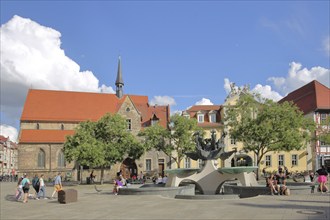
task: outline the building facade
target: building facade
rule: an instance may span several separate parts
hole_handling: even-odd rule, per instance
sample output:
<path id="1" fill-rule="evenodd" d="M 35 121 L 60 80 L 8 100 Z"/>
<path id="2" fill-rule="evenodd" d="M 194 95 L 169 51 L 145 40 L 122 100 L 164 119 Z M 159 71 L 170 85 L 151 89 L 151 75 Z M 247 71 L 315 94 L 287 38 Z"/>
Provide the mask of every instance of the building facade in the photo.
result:
<path id="1" fill-rule="evenodd" d="M 290 93 L 279 102 L 291 101 L 304 113 L 305 117 L 311 118 L 315 122 L 317 127 L 315 132 L 313 135 L 313 142 L 312 140 L 307 148 L 306 156 L 307 155 L 306 161 L 308 170 L 317 170 L 322 165 L 326 165 L 330 170 L 330 145 L 323 141 L 321 137 L 326 134 L 330 134 L 330 89 L 326 86 L 315 80 Z"/>
<path id="2" fill-rule="evenodd" d="M 18 149 L 17 144 L 11 141 L 10 141 L 9 137 L 5 137 L 1 135 L 0 136 L 0 166 L 1 170 L 0 175 L 2 180 L 13 180 L 13 177 L 15 177 L 17 173 L 18 161 Z"/>
<path id="3" fill-rule="evenodd" d="M 19 146 L 18 154 L 19 158 L 18 169 L 21 173 L 39 174 L 44 173 L 46 178 L 52 178 L 59 171 L 63 172 L 65 178 L 75 180 L 85 180 L 89 175 L 91 168 L 81 172 L 81 168 L 74 162 L 69 163 L 65 160 L 63 152 L 63 145 L 66 140 L 66 136 L 74 134 L 74 130 L 79 123 L 87 120 L 96 121 L 107 113 L 113 114 L 117 113 L 126 119 L 128 132 L 137 135 L 141 129 L 150 126 L 154 123 L 158 123 L 167 129 L 170 115 L 170 111 L 169 106 L 151 106 L 149 105 L 147 96 L 129 95 L 123 93 L 123 89 L 124 85 L 121 68 L 121 64 L 119 59 L 116 83 L 116 94 L 61 91 L 39 90 L 29 89 L 20 121 Z M 133 160 L 127 157 L 124 161 L 106 169 L 104 177 L 106 182 L 115 177 L 116 172 L 122 170 L 124 177 L 129 178 L 133 175 L 136 175 L 142 171 L 147 176 L 156 173 L 163 173 L 168 168 L 170 159 L 163 153 L 153 151 L 145 153 L 139 160 Z M 100 177 L 100 172 L 97 168 L 93 173 L 97 175 L 96 179 Z"/>

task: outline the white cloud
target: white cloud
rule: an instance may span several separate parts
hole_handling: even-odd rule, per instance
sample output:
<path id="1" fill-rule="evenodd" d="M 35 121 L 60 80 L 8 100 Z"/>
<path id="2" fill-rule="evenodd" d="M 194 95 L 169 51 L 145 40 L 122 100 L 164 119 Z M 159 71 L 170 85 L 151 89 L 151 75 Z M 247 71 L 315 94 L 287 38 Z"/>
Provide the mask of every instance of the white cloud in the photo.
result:
<path id="1" fill-rule="evenodd" d="M 11 126 L 3 124 L 4 125 L 0 125 L 0 135 L 4 136 L 5 137 L 9 137 L 10 140 L 14 142 L 17 142 L 18 133 L 17 129 Z"/>
<path id="2" fill-rule="evenodd" d="M 254 92 L 259 94 L 264 98 L 271 99 L 275 101 L 277 101 L 283 98 L 278 92 L 272 90 L 271 86 L 267 85 L 264 86 L 260 84 L 257 84 L 252 90 L 251 88 L 251 92 Z M 244 86 L 237 87 L 239 86 L 237 86 L 227 78 L 225 78 L 224 81 L 224 87 L 227 94 L 231 93 L 232 88 L 230 87 L 234 86 L 233 87 L 237 92 L 240 88 L 241 91 L 244 87 Z"/>
<path id="3" fill-rule="evenodd" d="M 288 71 L 288 73 L 286 77 L 270 77 L 268 80 L 274 83 L 274 84 L 277 90 L 278 89 L 281 94 L 286 95 L 289 93 L 314 80 L 316 80 L 325 85 L 329 87 L 330 87 L 330 70 L 319 66 L 315 67 L 310 68 L 312 69 L 302 68 L 302 64 L 294 62 L 292 62 Z"/>
<path id="4" fill-rule="evenodd" d="M 154 96 L 152 100 L 148 103 L 151 105 L 168 105 L 172 106 L 177 104 L 176 103 L 174 99 L 174 98 L 167 96 Z"/>
<path id="5" fill-rule="evenodd" d="M 323 44 L 322 47 L 323 45 L 323 49 L 328 57 L 329 55 L 330 57 L 330 36 L 329 36 L 325 38 L 324 39 L 322 43 Z"/>
<path id="6" fill-rule="evenodd" d="M 262 97 L 265 98 L 270 99 L 276 101 L 278 101 L 284 97 L 277 92 L 272 90 L 271 86 L 267 85 L 263 86 L 261 84 L 257 84 L 252 90 L 252 92 L 255 92 L 261 94 Z"/>
<path id="7" fill-rule="evenodd" d="M 28 88 L 39 89 L 84 91 L 116 93 L 113 89 L 104 85 L 99 86 L 99 81 L 91 71 L 81 71 L 79 65 L 67 56 L 61 46 L 61 33 L 51 28 L 43 26 L 29 19 L 23 18 L 15 15 L 11 20 L 1 26 L 0 30 L 1 38 L 1 112 L 8 117 L 13 117 L 18 120 L 27 92 Z M 19 112 L 19 114 L 12 115 L 13 108 L 17 109 L 13 112 Z"/>
<path id="8" fill-rule="evenodd" d="M 211 99 L 203 98 L 202 99 L 196 102 L 195 105 L 215 105 L 209 100 Z"/>

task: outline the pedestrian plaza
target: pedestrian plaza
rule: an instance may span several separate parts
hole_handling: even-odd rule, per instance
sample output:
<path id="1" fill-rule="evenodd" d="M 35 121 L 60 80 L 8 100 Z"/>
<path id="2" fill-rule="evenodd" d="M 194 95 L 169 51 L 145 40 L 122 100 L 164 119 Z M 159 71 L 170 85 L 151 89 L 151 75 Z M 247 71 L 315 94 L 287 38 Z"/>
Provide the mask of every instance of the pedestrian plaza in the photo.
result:
<path id="1" fill-rule="evenodd" d="M 312 194 L 309 192 L 287 196 L 259 196 L 251 198 L 241 199 L 207 200 L 188 200 L 168 198 L 159 196 L 117 195 L 112 195 L 112 190 L 113 186 L 110 184 L 98 185 L 99 193 L 95 190 L 94 185 L 80 185 L 64 187 L 64 189 L 72 188 L 78 190 L 78 202 L 63 204 L 58 203 L 57 199 L 43 199 L 39 200 L 29 199 L 28 203 L 17 202 L 14 197 L 17 183 L 5 182 L 0 183 L 1 191 L 1 198 L 0 203 L 1 205 L 0 220 L 19 219 L 45 219 L 49 220 L 54 219 L 297 219 L 301 220 L 308 219 L 323 220 L 330 219 L 330 194 L 326 193 L 322 194 L 318 192 Z M 53 191 L 53 187 L 48 186 L 46 195 L 50 197 Z M 29 191 L 33 192 L 33 188 Z"/>

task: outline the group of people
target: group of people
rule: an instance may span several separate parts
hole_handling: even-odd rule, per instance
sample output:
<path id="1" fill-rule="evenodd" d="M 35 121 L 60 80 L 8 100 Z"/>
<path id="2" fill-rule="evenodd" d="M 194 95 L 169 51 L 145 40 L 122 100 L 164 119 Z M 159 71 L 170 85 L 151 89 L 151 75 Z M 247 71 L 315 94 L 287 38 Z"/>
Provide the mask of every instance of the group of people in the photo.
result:
<path id="1" fill-rule="evenodd" d="M 280 167 L 277 174 L 271 174 L 269 178 L 268 176 L 266 179 L 267 186 L 270 188 L 271 194 L 272 195 L 276 194 L 279 195 L 289 195 L 289 190 L 286 185 L 286 176 L 285 171 L 281 168 Z"/>
<path id="2" fill-rule="evenodd" d="M 289 173 L 286 167 L 282 168 L 283 167 L 279 167 L 278 171 L 276 174 L 272 174 L 271 173 L 269 177 L 266 177 L 266 181 L 267 185 L 270 189 L 272 195 L 276 194 L 281 195 L 288 195 L 290 192 L 286 185 L 286 180 Z M 322 192 L 320 193 L 328 192 L 327 184 L 328 174 L 327 170 L 324 166 L 320 166 L 322 167 L 315 172 L 318 176 L 317 181 L 319 184 L 318 191 Z M 315 183 L 316 179 L 314 177 L 314 172 L 310 172 L 310 179 L 312 184 L 312 194 L 314 191 Z M 263 170 L 264 176 L 266 176 L 266 174 L 265 169 Z"/>
<path id="3" fill-rule="evenodd" d="M 46 187 L 44 179 L 44 174 L 40 174 L 40 178 L 37 173 L 32 180 L 31 182 L 28 175 L 29 174 L 24 174 L 18 181 L 16 191 L 16 200 L 19 201 L 23 198 L 23 203 L 27 203 L 29 195 L 30 195 L 37 200 L 41 199 L 41 198 L 45 199 L 49 199 L 46 196 Z M 59 191 L 62 190 L 61 173 L 58 173 L 54 180 L 54 190 L 52 194 L 51 198 L 54 198 L 55 194 Z M 31 184 L 34 190 L 34 194 L 29 194 L 30 190 L 30 186 Z"/>

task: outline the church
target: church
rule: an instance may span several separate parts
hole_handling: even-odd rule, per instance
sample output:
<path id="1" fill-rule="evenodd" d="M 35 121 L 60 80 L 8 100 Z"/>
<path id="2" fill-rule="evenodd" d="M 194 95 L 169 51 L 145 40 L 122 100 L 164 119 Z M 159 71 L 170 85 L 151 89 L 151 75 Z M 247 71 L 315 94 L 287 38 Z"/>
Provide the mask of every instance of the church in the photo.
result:
<path id="1" fill-rule="evenodd" d="M 31 176 L 37 174 L 45 174 L 45 179 L 52 178 L 61 170 L 64 178 L 68 180 L 79 180 L 84 181 L 91 171 L 91 168 L 78 166 L 75 162 L 68 163 L 65 159 L 63 152 L 63 145 L 66 140 L 66 136 L 73 135 L 75 129 L 79 123 L 87 120 L 96 121 L 107 113 L 115 114 L 119 114 L 126 119 L 128 131 L 135 135 L 142 129 L 157 123 L 167 129 L 170 118 L 170 110 L 169 106 L 153 106 L 149 105 L 147 96 L 133 95 L 124 94 L 123 90 L 124 84 L 121 67 L 121 61 L 119 57 L 116 84 L 116 94 L 64 91 L 43 90 L 29 89 L 20 120 L 20 125 L 18 155 L 19 159 L 18 164 L 18 171 L 21 173 L 27 173 Z M 110 181 L 120 169 L 126 179 L 141 172 L 146 176 L 152 176 L 156 174 L 162 175 L 166 169 L 171 167 L 171 159 L 162 152 L 150 151 L 144 154 L 139 160 L 134 160 L 127 158 L 121 163 L 113 165 L 105 170 L 104 177 L 104 181 Z M 96 180 L 100 177 L 100 171 L 95 168 Z"/>

